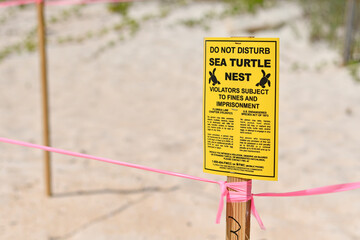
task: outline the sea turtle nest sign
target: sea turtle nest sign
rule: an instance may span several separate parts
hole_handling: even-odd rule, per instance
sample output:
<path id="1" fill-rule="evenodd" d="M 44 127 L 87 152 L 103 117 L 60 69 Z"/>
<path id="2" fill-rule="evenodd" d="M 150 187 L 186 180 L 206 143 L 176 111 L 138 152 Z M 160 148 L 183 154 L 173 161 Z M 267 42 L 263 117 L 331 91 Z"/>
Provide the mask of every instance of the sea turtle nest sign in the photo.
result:
<path id="1" fill-rule="evenodd" d="M 272 180 L 277 180 L 278 138 L 278 103 L 279 81 L 279 38 L 204 38 L 204 107 L 203 111 L 204 129 L 204 171 L 210 173 L 249 179 Z"/>

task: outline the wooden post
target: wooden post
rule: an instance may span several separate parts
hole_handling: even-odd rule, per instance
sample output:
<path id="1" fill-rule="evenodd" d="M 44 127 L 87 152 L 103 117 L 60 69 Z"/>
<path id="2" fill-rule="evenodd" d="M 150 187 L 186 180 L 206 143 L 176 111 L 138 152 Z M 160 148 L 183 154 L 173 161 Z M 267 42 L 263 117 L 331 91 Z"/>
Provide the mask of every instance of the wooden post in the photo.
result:
<path id="1" fill-rule="evenodd" d="M 38 46 L 40 58 L 40 64 L 41 72 L 40 76 L 41 80 L 42 96 L 42 103 L 43 125 L 43 144 L 46 146 L 50 146 L 50 139 L 49 116 L 48 92 L 47 75 L 47 68 L 46 45 L 46 30 L 44 15 L 44 2 L 41 0 L 37 2 L 38 27 Z M 47 197 L 52 195 L 51 176 L 51 160 L 49 151 L 44 151 L 44 172 L 46 192 Z"/>
<path id="2" fill-rule="evenodd" d="M 250 240 L 250 228 L 251 206 L 251 201 L 246 201 L 248 202 L 244 202 L 228 203 L 226 205 L 226 240 Z M 249 181 L 251 180 L 241 178 L 231 177 L 227 176 L 227 182 L 240 182 Z M 254 36 L 247 36 L 250 38 L 254 38 Z M 231 189 L 228 190 L 231 191 Z M 231 36 L 234 37 L 236 36 Z"/>
<path id="3" fill-rule="evenodd" d="M 246 202 L 227 203 L 226 208 L 226 240 L 250 240 L 250 226 L 251 206 L 251 202 L 250 200 Z M 241 182 L 248 181 L 250 180 L 239 178 L 231 177 L 227 177 L 227 182 Z M 231 191 L 231 189 L 228 190 Z"/>
<path id="4" fill-rule="evenodd" d="M 346 17 L 345 22 L 346 20 L 345 33 L 345 40 L 343 56 L 343 65 L 345 65 L 351 60 L 353 40 L 355 28 L 355 24 L 356 14 L 357 4 L 356 0 L 347 0 L 346 9 Z"/>

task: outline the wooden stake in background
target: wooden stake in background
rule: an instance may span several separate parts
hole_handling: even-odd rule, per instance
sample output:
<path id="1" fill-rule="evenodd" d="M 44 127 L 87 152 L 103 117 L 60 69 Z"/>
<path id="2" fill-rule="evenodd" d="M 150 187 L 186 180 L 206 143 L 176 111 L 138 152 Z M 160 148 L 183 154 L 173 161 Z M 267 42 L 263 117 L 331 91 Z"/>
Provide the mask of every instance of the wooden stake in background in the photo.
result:
<path id="1" fill-rule="evenodd" d="M 357 8 L 357 4 L 359 4 L 359 0 L 347 0 L 346 6 L 345 33 L 345 40 L 343 58 L 343 63 L 344 65 L 348 63 L 351 59 L 352 48 L 355 29 L 356 12 Z"/>
<path id="2" fill-rule="evenodd" d="M 50 146 L 50 139 L 49 116 L 48 91 L 47 76 L 47 68 L 46 45 L 46 35 L 45 28 L 46 30 L 44 15 L 44 2 L 41 0 L 37 2 L 38 27 L 38 46 L 40 57 L 40 64 L 41 72 L 40 76 L 41 80 L 42 95 L 43 129 L 43 144 L 46 146 Z M 51 163 L 50 152 L 44 150 L 44 172 L 46 192 L 47 197 L 52 195 L 51 176 Z"/>
<path id="3" fill-rule="evenodd" d="M 226 240 L 250 240 L 250 227 L 251 205 L 251 200 L 247 201 L 248 202 L 243 202 L 227 203 L 226 208 Z M 231 177 L 227 177 L 227 182 L 239 182 L 250 181 L 250 180 L 239 178 Z M 231 191 L 231 189 L 228 190 Z"/>

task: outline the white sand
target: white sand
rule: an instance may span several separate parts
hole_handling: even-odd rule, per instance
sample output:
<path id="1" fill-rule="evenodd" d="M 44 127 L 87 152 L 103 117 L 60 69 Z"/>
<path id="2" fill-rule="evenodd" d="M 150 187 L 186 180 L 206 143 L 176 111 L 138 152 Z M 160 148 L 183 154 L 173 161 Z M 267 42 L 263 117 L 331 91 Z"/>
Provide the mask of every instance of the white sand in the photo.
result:
<path id="1" fill-rule="evenodd" d="M 212 9 L 221 11 L 221 5 L 199 3 L 173 10 L 168 17 L 142 24 L 140 31 L 133 37 L 126 36 L 124 41 L 98 55 L 94 55 L 100 47 L 120 37 L 115 32 L 79 43 L 58 44 L 57 39 L 69 35 L 77 36 L 116 23 L 119 17 L 109 14 L 103 4 L 88 6 L 81 10 L 82 15 L 57 24 L 49 24 L 49 46 L 48 50 L 50 78 L 52 145 L 57 147 L 222 181 L 225 177 L 202 173 L 202 118 L 203 38 L 237 35 L 248 36 L 243 30 L 251 26 L 289 21 L 282 29 L 257 32 L 257 37 L 279 37 L 281 42 L 280 55 L 280 107 L 279 182 L 254 181 L 254 192 L 284 192 L 341 183 L 359 181 L 360 160 L 360 85 L 353 80 L 346 69 L 339 66 L 339 54 L 325 44 L 310 44 L 307 39 L 308 29 L 298 6 L 287 4 L 261 11 L 257 14 L 211 21 L 208 32 L 201 27 L 189 28 L 176 23 L 181 19 L 196 17 Z M 178 239 L 225 239 L 225 224 L 214 224 L 219 195 L 218 186 L 130 169 L 93 161 L 53 155 L 54 197 L 49 199 L 44 196 L 41 151 L 0 143 L 0 239 L 59 239 L 73 240 L 94 239 L 98 240 L 127 239 L 137 240 Z M 360 239 L 360 190 L 315 197 L 256 199 L 256 205 L 267 228 L 263 232 L 253 220 L 251 237 L 257 240 L 302 240 L 306 239 L 347 240 Z M 11 56 L 0 64 L 0 136 L 41 144 L 41 117 L 38 55 L 34 52 Z M 0 27 L 0 47 L 23 39 L 25 33 L 36 25 L 36 10 L 31 7 L 18 13 Z M 131 11 L 132 16 L 158 11 L 157 3 L 137 4 Z M 48 18 L 66 8 L 48 7 Z"/>

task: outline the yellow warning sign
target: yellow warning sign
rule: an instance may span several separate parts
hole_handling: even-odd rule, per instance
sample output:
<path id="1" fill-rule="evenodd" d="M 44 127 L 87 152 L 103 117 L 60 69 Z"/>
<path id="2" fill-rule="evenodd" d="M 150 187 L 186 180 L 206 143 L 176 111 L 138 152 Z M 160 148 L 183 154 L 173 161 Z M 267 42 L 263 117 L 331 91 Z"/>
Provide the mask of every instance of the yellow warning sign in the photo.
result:
<path id="1" fill-rule="evenodd" d="M 278 103 L 279 81 L 279 38 L 205 38 L 204 47 L 204 113 L 204 171 L 210 173 L 251 179 L 272 180 L 277 180 L 278 138 Z"/>

